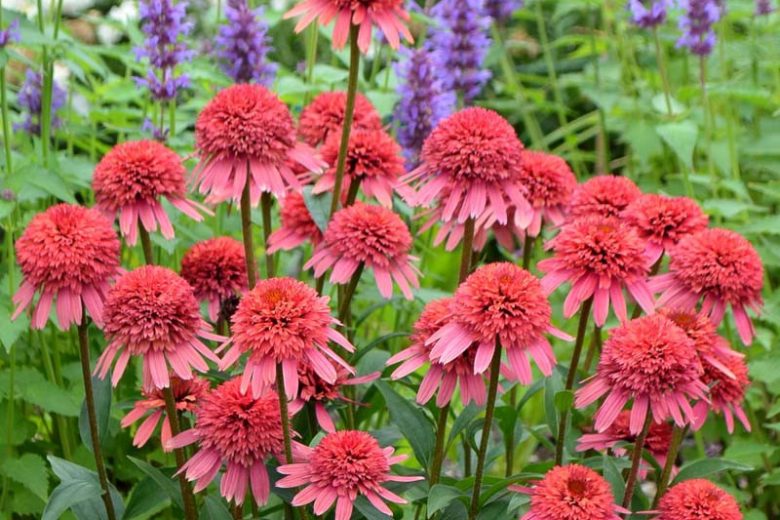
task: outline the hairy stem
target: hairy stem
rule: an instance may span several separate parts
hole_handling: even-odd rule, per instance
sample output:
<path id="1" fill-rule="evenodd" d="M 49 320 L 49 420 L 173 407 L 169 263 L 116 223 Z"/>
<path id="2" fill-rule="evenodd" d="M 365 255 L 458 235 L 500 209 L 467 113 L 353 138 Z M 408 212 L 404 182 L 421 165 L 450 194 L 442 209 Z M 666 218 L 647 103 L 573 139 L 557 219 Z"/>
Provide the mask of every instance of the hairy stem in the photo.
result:
<path id="1" fill-rule="evenodd" d="M 274 255 L 268 253 L 268 244 L 271 233 L 272 222 L 271 221 L 271 208 L 273 201 L 271 193 L 267 192 L 263 192 L 261 199 L 261 203 L 263 230 L 263 235 L 265 252 L 266 272 L 267 279 L 275 277 L 275 268 Z"/>
<path id="2" fill-rule="evenodd" d="M 151 240 L 148 232 L 139 219 L 138 225 L 138 229 L 144 257 L 144 259 L 147 265 L 154 265 L 154 258 Z"/>
<path id="3" fill-rule="evenodd" d="M 178 477 L 180 487 L 183 501 L 185 519 L 190 520 L 198 520 L 194 496 L 192 490 L 184 472 L 181 472 Z M 171 430 L 172 438 L 179 434 L 181 430 L 175 398 L 172 391 L 172 388 L 169 386 L 163 389 L 167 417 Z M 175 448 L 174 453 L 177 467 L 180 471 L 186 462 L 186 456 L 183 448 Z"/>
<path id="4" fill-rule="evenodd" d="M 443 463 L 445 447 L 447 423 L 450 409 L 450 403 L 448 402 L 440 409 L 437 421 L 436 440 L 435 439 L 434 456 L 430 469 L 429 480 L 430 486 L 437 484 L 440 478 Z"/>

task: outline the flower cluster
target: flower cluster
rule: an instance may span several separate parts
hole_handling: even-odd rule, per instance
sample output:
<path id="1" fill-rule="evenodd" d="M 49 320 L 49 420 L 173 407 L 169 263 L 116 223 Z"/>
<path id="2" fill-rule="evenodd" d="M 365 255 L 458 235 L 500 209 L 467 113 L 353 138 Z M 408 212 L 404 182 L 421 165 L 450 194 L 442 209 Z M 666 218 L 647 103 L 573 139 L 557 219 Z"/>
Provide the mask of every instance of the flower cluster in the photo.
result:
<path id="1" fill-rule="evenodd" d="M 43 112 L 43 75 L 29 68 L 25 74 L 25 79 L 19 91 L 17 100 L 19 105 L 24 111 L 24 118 L 22 122 L 14 124 L 14 129 L 23 131 L 33 135 L 40 135 Z M 61 124 L 61 120 L 56 116 L 57 111 L 65 105 L 66 99 L 66 92 L 54 81 L 52 87 L 50 111 L 51 118 L 50 123 L 52 128 L 58 128 Z"/>
<path id="2" fill-rule="evenodd" d="M 671 0 L 653 0 L 649 1 L 641 0 L 629 0 L 628 5 L 631 12 L 632 22 L 638 26 L 644 28 L 653 28 L 663 24 L 666 21 L 668 10 L 671 6 Z"/>
<path id="3" fill-rule="evenodd" d="M 711 53 L 715 45 L 716 37 L 713 28 L 714 24 L 720 20 L 724 8 L 715 0 L 680 0 L 680 4 L 684 10 L 684 14 L 680 19 L 679 24 L 683 32 L 676 45 L 686 47 L 694 54 L 704 56 Z"/>
<path id="4" fill-rule="evenodd" d="M 0 50 L 2 50 L 11 43 L 15 43 L 19 41 L 21 37 L 19 31 L 19 19 L 15 19 L 4 29 L 0 30 Z"/>
<path id="5" fill-rule="evenodd" d="M 226 23 L 220 27 L 216 41 L 218 57 L 223 61 L 223 69 L 237 83 L 257 82 L 266 86 L 273 82 L 276 66 L 266 60 L 270 49 L 270 39 L 268 35 L 268 28 L 264 20 L 264 11 L 262 7 L 251 11 L 247 4 L 247 0 L 228 0 L 225 7 Z"/>

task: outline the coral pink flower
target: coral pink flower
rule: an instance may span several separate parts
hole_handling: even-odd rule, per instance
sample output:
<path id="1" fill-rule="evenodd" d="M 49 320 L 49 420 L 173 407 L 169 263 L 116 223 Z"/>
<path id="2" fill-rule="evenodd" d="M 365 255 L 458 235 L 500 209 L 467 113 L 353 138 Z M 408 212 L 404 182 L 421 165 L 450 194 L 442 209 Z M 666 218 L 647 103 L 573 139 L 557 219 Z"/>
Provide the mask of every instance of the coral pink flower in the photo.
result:
<path id="1" fill-rule="evenodd" d="M 544 375 L 549 376 L 556 362 L 551 346 L 544 334 L 549 333 L 568 340 L 572 339 L 550 325 L 551 308 L 538 280 L 528 272 L 511 263 L 493 263 L 481 267 L 471 274 L 455 293 L 451 306 L 452 317 L 450 321 L 429 337 L 425 343 L 432 346 L 430 357 L 442 364 L 450 363 L 459 357 L 474 343 L 478 343 L 473 362 L 473 374 L 481 374 L 489 368 L 498 341 L 505 351 L 511 368 L 509 378 L 518 380 L 524 384 L 529 384 L 532 379 L 531 367 L 528 356 L 532 357 Z"/>
<path id="2" fill-rule="evenodd" d="M 269 238 L 268 253 L 272 254 L 280 250 L 291 250 L 309 241 L 316 246 L 322 239 L 322 232 L 314 220 L 305 202 L 304 196 L 300 192 L 291 191 L 282 200 L 280 212 L 281 228 L 273 232 Z"/>
<path id="3" fill-rule="evenodd" d="M 328 357 L 353 374 L 353 369 L 327 346 L 332 341 L 351 353 L 355 349 L 344 336 L 331 327 L 339 322 L 331 316 L 327 297 L 319 297 L 316 291 L 300 281 L 289 278 L 273 278 L 261 281 L 243 297 L 232 319 L 233 338 L 221 348 L 233 344 L 221 361 L 220 368 L 224 370 L 233 365 L 243 353 L 248 352 L 249 356 L 241 380 L 241 390 L 245 391 L 251 385 L 254 395 L 259 396 L 276 381 L 276 364 L 282 364 L 286 396 L 291 400 L 297 396 L 299 383 L 298 370 L 302 364 L 309 364 L 325 382 L 335 384 L 339 375 Z"/>
<path id="4" fill-rule="evenodd" d="M 718 366 L 703 361 L 704 373 L 702 379 L 705 384 L 709 386 L 709 396 L 710 402 L 700 401 L 695 405 L 696 420 L 694 426 L 697 430 L 704 424 L 709 410 L 723 414 L 729 433 L 734 431 L 734 416 L 736 416 L 747 431 L 751 431 L 751 425 L 742 406 L 747 388 L 750 383 L 748 375 L 748 368 L 741 356 L 728 355 L 721 358 Z M 724 365 L 731 377 L 723 372 Z"/>
<path id="5" fill-rule="evenodd" d="M 248 289 L 245 256 L 243 244 L 231 237 L 218 237 L 196 243 L 184 255 L 181 262 L 181 276 L 192 286 L 195 297 L 199 300 L 208 300 L 208 306 L 209 318 L 213 321 L 218 320 L 222 302 Z"/>
<path id="6" fill-rule="evenodd" d="M 334 48 L 342 49 L 348 40 L 351 24 L 359 26 L 358 43 L 360 50 L 365 54 L 368 50 L 371 42 L 372 26 L 377 25 L 393 49 L 399 49 L 401 35 L 408 43 L 413 43 L 414 40 L 406 24 L 409 20 L 409 15 L 404 8 L 404 0 L 303 0 L 285 14 L 283 18 L 301 17 L 295 28 L 295 32 L 300 32 L 318 17 L 321 25 L 327 25 L 335 18 L 335 23 L 332 40 Z"/>
<path id="7" fill-rule="evenodd" d="M 324 144 L 331 135 L 341 135 L 342 126 L 346 109 L 346 92 L 342 91 L 322 93 L 315 97 L 309 105 L 302 110 L 299 121 L 298 134 L 303 141 L 314 147 Z M 381 117 L 371 102 L 363 94 L 357 93 L 352 124 L 352 130 L 379 130 L 382 126 Z"/>
<path id="8" fill-rule="evenodd" d="M 660 501 L 658 515 L 654 520 L 742 520 L 743 516 L 735 499 L 730 495 L 709 481 L 702 479 L 690 479 L 682 482 L 670 488 Z"/>
<path id="9" fill-rule="evenodd" d="M 637 230 L 641 238 L 647 241 L 646 253 L 653 264 L 657 262 L 663 254 L 679 242 L 683 237 L 706 229 L 708 224 L 708 218 L 697 203 L 692 199 L 685 197 L 668 197 L 656 194 L 643 194 L 629 205 L 622 213 L 622 217 L 626 222 Z"/>
<path id="10" fill-rule="evenodd" d="M 155 389 L 149 392 L 143 391 L 144 398 L 135 402 L 133 409 L 121 420 L 121 426 L 126 429 L 146 415 L 146 418 L 137 430 L 133 440 L 133 446 L 140 448 L 146 444 L 162 418 L 161 439 L 164 451 L 170 451 L 165 445 L 171 437 L 171 429 L 169 421 L 166 415 L 166 408 L 165 399 L 161 390 Z M 176 409 L 180 412 L 193 412 L 199 400 L 203 398 L 209 391 L 209 385 L 208 381 L 196 377 L 190 380 L 183 380 L 175 376 L 171 376 L 171 388 L 176 404 Z"/>
<path id="11" fill-rule="evenodd" d="M 445 364 L 431 358 L 431 346 L 426 343 L 428 339 L 452 319 L 452 298 L 445 298 L 428 303 L 415 324 L 410 346 L 393 356 L 387 361 L 387 365 L 401 364 L 392 374 L 392 380 L 398 380 L 417 370 L 426 363 L 430 364 L 419 387 L 416 400 L 420 404 L 426 404 L 438 390 L 436 405 L 442 407 L 451 401 L 455 390 L 459 385 L 462 404 L 466 405 L 471 402 L 481 406 L 485 404 L 487 395 L 483 374 L 474 374 L 474 364 L 477 345 L 472 343 L 465 351 L 451 361 Z"/>
<path id="12" fill-rule="evenodd" d="M 568 206 L 573 192 L 577 185 L 577 181 L 568 164 L 560 157 L 547 153 L 525 150 L 522 156 L 523 161 L 520 182 L 524 186 L 526 199 L 530 202 L 533 209 L 533 217 L 526 231 L 531 236 L 539 236 L 543 220 L 548 222 L 557 227 L 563 224 Z"/>
<path id="13" fill-rule="evenodd" d="M 615 503 L 610 484 L 595 471 L 587 467 L 575 464 L 564 466 L 557 466 L 548 471 L 542 480 L 531 488 L 510 485 L 511 490 L 529 494 L 531 501 L 530 509 L 520 520 L 621 520 L 617 513 L 630 513 Z"/>
<path id="14" fill-rule="evenodd" d="M 572 195 L 569 207 L 569 212 L 572 217 L 579 217 L 595 215 L 606 217 L 617 217 L 633 202 L 641 196 L 641 192 L 634 182 L 625 177 L 610 175 L 601 175 L 592 178 L 577 187 Z"/>
<path id="15" fill-rule="evenodd" d="M 701 380 L 702 371 L 694 344 L 684 331 L 663 315 L 655 314 L 630 321 L 612 330 L 602 352 L 596 374 L 588 380 L 587 384 L 577 391 L 575 404 L 578 409 L 587 406 L 606 394 L 606 398 L 595 416 L 595 430 L 600 433 L 606 431 L 615 420 L 629 400 L 633 400 L 628 431 L 634 435 L 640 434 L 649 412 L 657 424 L 671 417 L 681 427 L 695 419 L 695 414 L 689 403 L 689 399 L 706 399 L 707 386 Z"/>
<path id="16" fill-rule="evenodd" d="M 382 129 L 360 130 L 351 132 L 346 160 L 346 165 L 343 188 L 345 195 L 349 190 L 352 182 L 358 182 L 360 189 L 366 196 L 376 198 L 382 206 L 391 208 L 393 191 L 399 177 L 405 173 L 405 169 L 400 147 L 390 135 Z M 317 182 L 312 190 L 315 194 L 332 191 L 335 184 L 336 168 L 341 138 L 339 134 L 333 134 L 321 149 L 323 160 L 331 166 Z"/>
<path id="17" fill-rule="evenodd" d="M 419 287 L 418 276 L 419 272 L 411 263 L 414 258 L 409 255 L 412 243 L 412 237 L 407 227 L 400 217 L 389 209 L 357 202 L 353 205 L 342 209 L 335 213 L 326 230 L 323 241 L 317 246 L 312 257 L 305 265 L 305 269 L 314 268 L 315 277 L 319 277 L 332 267 L 330 282 L 345 285 L 358 270 L 364 267 L 372 270 L 380 293 L 385 298 L 391 298 L 393 290 L 393 280 L 397 283 L 406 298 L 411 300 L 413 296 L 411 289 Z"/>
<path id="18" fill-rule="evenodd" d="M 508 221 L 504 224 L 498 223 L 493 215 L 488 210 L 475 220 L 475 233 L 473 241 L 473 250 L 477 252 L 482 251 L 492 232 L 497 242 L 503 247 L 511 251 L 515 251 L 518 241 L 522 244 L 525 238 L 526 231 L 521 225 L 528 225 L 528 222 L 523 223 L 523 219 L 519 219 L 514 207 L 509 207 L 508 212 Z M 445 250 L 452 251 L 458 247 L 465 233 L 465 223 L 461 223 L 456 220 L 442 221 L 441 216 L 444 210 L 440 207 L 424 212 L 421 216 L 429 218 L 420 228 L 418 235 L 425 233 L 437 223 L 441 224 L 433 242 L 433 246 L 445 245 Z"/>
<path id="19" fill-rule="evenodd" d="M 320 172 L 326 165 L 315 156 L 314 151 L 307 145 L 296 142 L 296 134 L 293 120 L 288 109 L 277 96 L 263 86 L 255 84 L 237 84 L 220 91 L 202 110 L 196 122 L 195 131 L 196 143 L 201 159 L 193 174 L 194 182 L 200 185 L 200 193 L 209 194 L 207 202 L 219 202 L 229 200 L 239 203 L 245 185 L 249 182 L 251 205 L 257 205 L 262 192 L 270 192 L 279 198 L 290 188 L 301 189 L 301 178 L 290 168 L 290 163 L 297 163 L 310 172 Z"/>
<path id="20" fill-rule="evenodd" d="M 662 293 L 656 304 L 687 310 L 695 308 L 698 301 L 703 297 L 702 310 L 717 324 L 721 322 L 727 307 L 731 306 L 736 326 L 743 343 L 750 344 L 755 333 L 753 325 L 746 311 L 748 307 L 758 314 L 762 305 L 763 267 L 760 257 L 750 242 L 736 232 L 723 229 L 709 229 L 684 237 L 670 252 L 671 259 L 668 273 L 655 277 L 651 282 L 652 290 Z"/>
<path id="21" fill-rule="evenodd" d="M 508 224 L 510 206 L 515 208 L 515 219 L 521 228 L 527 228 L 533 217 L 533 210 L 523 193 L 519 180 L 522 172 L 522 160 L 523 146 L 511 125 L 496 112 L 480 108 L 469 108 L 456 113 L 441 122 L 425 141 L 421 154 L 421 165 L 401 179 L 406 185 L 403 194 L 412 206 L 430 206 L 436 199 L 442 213 L 436 215 L 444 221 L 456 220 L 461 224 L 470 218 L 492 219 L 501 224 Z M 411 188 L 417 189 L 416 193 L 411 192 Z"/>
<path id="22" fill-rule="evenodd" d="M 405 455 L 394 455 L 393 447 L 381 448 L 376 439 L 366 432 L 350 430 L 327 434 L 315 448 L 301 447 L 301 462 L 279 466 L 278 472 L 286 476 L 275 483 L 279 488 L 291 488 L 306 486 L 293 497 L 292 505 L 298 507 L 314 502 L 314 515 L 321 516 L 335 503 L 335 520 L 349 520 L 357 497 L 362 494 L 378 511 L 393 516 L 384 500 L 399 504 L 406 504 L 406 500 L 385 488 L 383 484 L 391 482 L 412 482 L 424 479 L 417 476 L 398 476 L 390 474 L 390 466 L 406 459 Z"/>
<path id="23" fill-rule="evenodd" d="M 143 140 L 118 144 L 105 155 L 95 168 L 93 182 L 96 206 L 113 219 L 118 213 L 121 232 L 131 246 L 137 241 L 139 219 L 144 228 L 150 232 L 156 231 L 158 224 L 164 237 L 171 240 L 174 236 L 174 229 L 159 199 L 163 196 L 176 208 L 197 221 L 203 220 L 198 210 L 211 214 L 210 210 L 186 198 L 185 169 L 181 159 L 176 153 L 157 141 Z"/>
<path id="24" fill-rule="evenodd" d="M 226 500 L 243 504 L 248 485 L 258 505 L 265 505 L 270 493 L 270 482 L 265 462 L 271 455 L 283 461 L 284 445 L 278 396 L 271 390 L 258 397 L 242 392 L 240 378 L 234 378 L 220 385 L 201 400 L 195 411 L 196 418 L 194 427 L 172 438 L 166 445 L 168 449 L 180 448 L 194 443 L 198 443 L 198 451 L 180 468 L 179 473 L 184 472 L 188 481 L 195 481 L 194 492 L 199 492 L 207 487 L 224 464 L 227 468 L 220 482 L 220 493 Z"/>
<path id="25" fill-rule="evenodd" d="M 546 247 L 554 250 L 554 256 L 538 263 L 538 269 L 546 274 L 541 283 L 548 295 L 565 282 L 571 282 L 571 289 L 564 303 L 564 316 L 568 318 L 574 315 L 586 300 L 593 298 L 593 316 L 596 324 L 601 327 L 605 322 L 611 305 L 617 317 L 623 322 L 627 320 L 626 304 L 623 292 L 624 287 L 646 313 L 652 313 L 655 306 L 646 278 L 650 268 L 650 263 L 644 254 L 645 244 L 638 236 L 635 230 L 616 218 L 594 216 L 577 219 L 564 226 L 559 234 L 547 243 Z"/>
<path id="26" fill-rule="evenodd" d="M 168 365 L 180 379 L 188 380 L 193 378 L 192 368 L 202 373 L 209 370 L 204 358 L 218 363 L 219 359 L 198 337 L 219 341 L 225 339 L 209 332 L 209 325 L 201 319 L 198 304 L 191 287 L 185 280 L 169 269 L 157 266 L 143 266 L 120 277 L 109 292 L 104 309 L 104 333 L 110 342 L 96 363 L 95 372 L 101 378 L 105 378 L 115 358 L 119 354 L 112 375 L 112 383 L 115 387 L 125 371 L 131 355 L 143 357 L 143 387 L 146 392 L 168 387 L 170 383 Z"/>
<path id="27" fill-rule="evenodd" d="M 83 306 L 99 326 L 103 324 L 103 303 L 109 288 L 109 283 L 120 271 L 119 261 L 120 243 L 109 220 L 98 211 L 75 205 L 60 204 L 51 207 L 33 218 L 16 244 L 17 261 L 22 271 L 23 279 L 21 286 L 13 297 L 13 302 L 17 307 L 11 318 L 16 319 L 32 302 L 37 291 L 41 294 L 34 311 L 31 324 L 34 329 L 42 329 L 48 320 L 51 307 L 56 297 L 57 325 L 64 330 L 72 324 L 82 324 Z"/>

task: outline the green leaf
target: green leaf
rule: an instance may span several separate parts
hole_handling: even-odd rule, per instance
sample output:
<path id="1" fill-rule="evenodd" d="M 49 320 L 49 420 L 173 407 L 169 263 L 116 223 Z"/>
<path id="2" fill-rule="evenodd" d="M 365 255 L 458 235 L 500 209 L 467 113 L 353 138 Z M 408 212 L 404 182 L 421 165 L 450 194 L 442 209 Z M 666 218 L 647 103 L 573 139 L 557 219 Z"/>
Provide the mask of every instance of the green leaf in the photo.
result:
<path id="1" fill-rule="evenodd" d="M 556 393 L 554 399 L 554 403 L 556 408 L 559 413 L 567 412 L 571 411 L 574 400 L 574 392 L 570 390 L 563 390 Z"/>
<path id="2" fill-rule="evenodd" d="M 447 507 L 455 500 L 464 495 L 463 491 L 454 487 L 441 484 L 436 484 L 429 490 L 427 505 L 427 514 L 429 518 L 439 511 Z"/>
<path id="3" fill-rule="evenodd" d="M 385 381 L 376 381 L 375 385 L 383 396 L 390 412 L 391 419 L 405 436 L 414 451 L 417 458 L 423 466 L 427 468 L 435 443 L 433 427 L 420 408 L 413 404 L 413 400 L 406 399 L 397 394 Z"/>
<path id="4" fill-rule="evenodd" d="M 548 427 L 550 428 L 550 432 L 554 435 L 557 433 L 558 427 L 558 415 L 555 403 L 555 397 L 559 391 L 563 390 L 563 383 L 560 374 L 556 371 L 549 377 L 544 379 L 545 390 L 544 397 L 544 408 Z"/>
<path id="5" fill-rule="evenodd" d="M 156 482 L 159 487 L 166 493 L 181 510 L 183 510 L 183 503 L 180 488 L 169 475 L 164 474 L 161 470 L 142 460 L 129 456 L 127 458 L 145 474 Z"/>
<path id="6" fill-rule="evenodd" d="M 716 473 L 728 470 L 745 471 L 750 471 L 753 467 L 738 462 L 717 458 L 705 458 L 688 463 L 681 468 L 673 483 L 676 483 L 691 479 L 706 477 Z"/>
<path id="7" fill-rule="evenodd" d="M 102 491 L 97 481 L 77 480 L 61 484 L 54 489 L 47 503 L 42 516 L 42 520 L 57 520 L 70 508 L 80 503 L 101 495 Z"/>
<path id="8" fill-rule="evenodd" d="M 8 352 L 22 333 L 29 328 L 29 319 L 27 314 L 23 313 L 14 321 L 10 320 L 11 312 L 3 306 L 0 306 L 0 322 L 3 324 L 0 328 L 0 341 Z"/>
<path id="9" fill-rule="evenodd" d="M 603 473 L 604 477 L 610 484 L 615 498 L 615 502 L 619 504 L 622 503 L 625 491 L 625 483 L 620 470 L 616 465 L 613 458 L 607 455 L 604 455 L 603 460 Z"/>
<path id="10" fill-rule="evenodd" d="M 314 195 L 311 187 L 306 187 L 303 191 L 304 202 L 318 228 L 324 233 L 327 227 L 329 219 L 332 200 L 332 195 L 329 193 L 325 193 Z"/>
<path id="11" fill-rule="evenodd" d="M 360 495 L 354 503 L 356 509 L 368 520 L 387 520 L 391 518 L 384 514 L 379 511 L 372 505 L 368 501 L 366 498 Z"/>
<path id="12" fill-rule="evenodd" d="M 466 429 L 469 425 L 480 413 L 482 410 L 473 403 L 471 403 L 463 409 L 457 416 L 450 432 L 448 440 L 448 446 L 453 442 L 460 433 Z"/>
<path id="13" fill-rule="evenodd" d="M 151 518 L 165 508 L 170 504 L 170 500 L 168 496 L 153 479 L 149 477 L 145 477 L 134 487 L 127 504 L 125 512 L 121 520 L 139 520 Z M 202 513 L 200 518 L 206 518 Z"/>
<path id="14" fill-rule="evenodd" d="M 693 156 L 698 136 L 698 128 L 694 122 L 687 120 L 685 121 L 669 123 L 657 126 L 656 131 L 663 140 L 675 153 L 678 157 L 689 170 L 693 168 Z"/>
<path id="15" fill-rule="evenodd" d="M 72 394 L 45 379 L 37 370 L 29 367 L 21 367 L 16 374 L 16 387 L 17 397 L 26 402 L 36 406 L 45 411 L 59 414 L 64 416 L 75 417 L 79 415 L 79 400 Z M 1 371 L 0 376 L 0 392 L 8 388 L 7 381 L 9 376 L 8 371 Z"/>
<path id="16" fill-rule="evenodd" d="M 108 520 L 105 505 L 101 497 L 102 491 L 97 474 L 93 471 L 65 460 L 52 456 L 47 456 L 53 471 L 62 482 L 52 493 L 43 514 L 46 519 L 46 510 L 51 509 L 51 519 L 58 518 L 64 510 L 70 509 L 79 520 Z M 124 506 L 122 498 L 113 486 L 110 486 L 112 500 L 117 518 L 121 518 L 124 512 Z M 88 489 L 87 497 L 81 497 L 81 493 Z"/>
<path id="17" fill-rule="evenodd" d="M 232 520 L 232 515 L 225 505 L 223 501 L 213 496 L 207 496 L 201 509 L 200 514 L 200 520 Z"/>
<path id="18" fill-rule="evenodd" d="M 0 468 L 7 477 L 23 485 L 38 497 L 45 502 L 47 498 L 49 485 L 47 468 L 44 459 L 38 455 L 30 453 L 26 453 L 19 458 L 12 458 L 5 460 Z"/>
<path id="19" fill-rule="evenodd" d="M 110 416 L 112 389 L 110 378 L 108 377 L 101 379 L 96 376 L 92 376 L 92 383 L 95 402 L 95 408 L 99 441 L 102 445 L 105 439 Z M 89 450 L 93 451 L 93 441 L 92 441 L 85 399 L 82 404 L 81 411 L 79 418 L 79 432 L 82 441 Z"/>

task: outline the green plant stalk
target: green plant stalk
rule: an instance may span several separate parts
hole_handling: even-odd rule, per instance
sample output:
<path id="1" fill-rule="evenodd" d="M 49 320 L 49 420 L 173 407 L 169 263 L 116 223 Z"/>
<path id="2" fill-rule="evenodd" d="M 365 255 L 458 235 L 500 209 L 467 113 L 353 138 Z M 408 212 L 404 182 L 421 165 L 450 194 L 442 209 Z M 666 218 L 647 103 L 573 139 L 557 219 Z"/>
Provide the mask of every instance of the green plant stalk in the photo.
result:
<path id="1" fill-rule="evenodd" d="M 178 474 L 178 479 L 183 501 L 184 514 L 185 520 L 197 520 L 198 516 L 195 504 L 195 499 L 189 482 L 184 472 Z M 178 412 L 176 405 L 176 400 L 170 385 L 163 389 L 167 419 L 170 425 L 172 438 L 178 435 L 181 431 Z M 183 448 L 175 448 L 174 453 L 177 467 L 180 471 L 186 462 L 186 455 Z"/>
<path id="2" fill-rule="evenodd" d="M 5 70 L 5 66 L 0 67 L 0 112 L 2 119 L 2 126 L 5 161 L 5 169 L 6 179 L 10 178 L 12 171 L 12 150 L 10 138 L 11 136 L 7 96 L 7 88 Z"/>
<path id="3" fill-rule="evenodd" d="M 148 265 L 154 265 L 154 257 L 152 245 L 150 237 L 148 232 L 139 218 L 138 225 L 138 231 L 141 244 L 145 262 Z"/>
<path id="4" fill-rule="evenodd" d="M 49 65 L 48 47 L 45 44 L 42 46 L 41 57 L 43 72 L 42 84 L 40 124 L 41 130 L 40 138 L 41 142 L 41 154 L 43 165 L 48 168 L 49 161 L 51 110 L 51 100 L 52 76 Z M 39 32 L 45 36 L 44 15 L 43 4 L 42 0 L 37 0 L 37 23 Z"/>
<path id="5" fill-rule="evenodd" d="M 667 453 L 667 457 L 661 474 L 657 483 L 657 490 L 652 505 L 653 510 L 657 509 L 660 500 L 663 496 L 667 489 L 671 478 L 672 471 L 674 467 L 681 444 L 687 430 L 687 428 L 682 428 L 676 425 L 673 427 L 672 438 Z"/>
<path id="6" fill-rule="evenodd" d="M 714 124 L 706 86 L 707 77 L 706 56 L 700 56 L 699 63 L 699 77 L 702 100 L 702 106 L 704 113 L 708 171 L 710 178 L 710 182 L 714 195 L 717 195 L 717 188 L 718 184 L 716 171 L 711 151 L 712 147 L 713 129 Z"/>
<path id="7" fill-rule="evenodd" d="M 257 277 L 256 272 L 252 231 L 251 212 L 251 204 L 249 180 L 249 173 L 248 171 L 247 181 L 243 189 L 240 206 L 242 226 L 242 232 L 247 273 L 248 286 L 250 290 L 255 287 Z"/>
<path id="8" fill-rule="evenodd" d="M 571 362 L 568 371 L 565 390 L 569 391 L 573 389 L 580 357 L 583 345 L 588 322 L 593 301 L 593 297 L 590 298 L 584 302 L 580 310 L 580 314 L 577 334 Z M 558 466 L 562 464 L 568 414 L 568 410 L 563 410 L 559 421 L 557 438 L 555 452 L 555 465 Z"/>
<path id="9" fill-rule="evenodd" d="M 6 433 L 5 438 L 6 446 L 6 460 L 10 460 L 13 456 L 14 451 L 13 446 L 15 387 L 15 360 L 16 354 L 15 345 L 12 345 L 8 351 L 9 363 L 9 371 L 8 394 L 6 416 Z M 15 289 L 13 235 L 13 231 L 15 227 L 14 216 L 13 211 L 9 217 L 9 224 L 5 231 L 4 238 L 6 252 L 7 250 L 9 294 L 13 294 Z M 3 471 L 2 480 L 2 492 L 0 492 L 0 512 L 5 511 L 6 498 L 8 494 L 8 475 Z M 2 23 L 2 8 L 0 5 L 0 27 Z M 0 71 L 4 79 L 4 66 Z M 4 83 L 3 84 L 3 94 L 5 94 Z M 12 516 L 9 511 L 9 518 Z"/>
<path id="10" fill-rule="evenodd" d="M 668 116 L 673 116 L 672 98 L 671 89 L 666 66 L 666 61 L 662 45 L 660 39 L 657 27 L 653 27 L 653 33 L 657 63 L 658 63 L 659 73 L 661 78 L 667 111 Z"/>
<path id="11" fill-rule="evenodd" d="M 652 413 L 648 410 L 643 427 L 635 442 L 632 455 L 632 462 L 626 483 L 625 493 L 623 498 L 622 507 L 627 509 L 630 507 L 636 483 L 643 450 L 648 434 L 652 419 Z"/>
<path id="12" fill-rule="evenodd" d="M 270 192 L 263 192 L 261 196 L 261 204 L 263 231 L 264 247 L 265 252 L 264 252 L 266 267 L 266 278 L 274 278 L 276 274 L 274 258 L 274 255 L 268 253 L 269 243 L 269 238 L 271 234 L 272 223 L 271 208 L 273 201 L 272 196 Z M 247 180 L 247 187 L 249 182 L 249 177 Z"/>
<path id="13" fill-rule="evenodd" d="M 280 419 L 283 437 L 285 460 L 285 464 L 293 464 L 292 446 L 287 398 L 285 388 L 284 372 L 281 363 L 276 363 L 276 387 L 280 410 Z M 301 519 L 305 520 L 309 517 L 306 512 L 305 506 L 301 506 L 298 510 Z M 285 503 L 285 508 L 291 508 L 289 504 Z"/>

